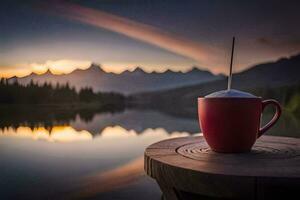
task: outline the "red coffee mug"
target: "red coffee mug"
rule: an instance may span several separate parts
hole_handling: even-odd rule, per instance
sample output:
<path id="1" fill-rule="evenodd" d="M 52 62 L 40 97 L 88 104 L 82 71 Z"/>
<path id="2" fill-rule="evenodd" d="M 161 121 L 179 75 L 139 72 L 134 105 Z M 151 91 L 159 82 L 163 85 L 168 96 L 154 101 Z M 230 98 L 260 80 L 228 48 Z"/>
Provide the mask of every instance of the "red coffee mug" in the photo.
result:
<path id="1" fill-rule="evenodd" d="M 208 144 L 213 151 L 227 153 L 231 153 L 246 152 L 250 151 L 256 140 L 258 138 L 275 124 L 281 115 L 281 106 L 276 100 L 266 100 L 262 101 L 262 99 L 258 97 L 249 98 L 229 97 L 217 97 L 215 98 L 211 97 L 209 98 L 198 98 L 198 108 L 199 122 L 204 136 Z M 260 128 L 261 116 L 265 107 L 270 104 L 274 105 L 276 109 L 276 112 L 271 121 L 262 128 Z"/>

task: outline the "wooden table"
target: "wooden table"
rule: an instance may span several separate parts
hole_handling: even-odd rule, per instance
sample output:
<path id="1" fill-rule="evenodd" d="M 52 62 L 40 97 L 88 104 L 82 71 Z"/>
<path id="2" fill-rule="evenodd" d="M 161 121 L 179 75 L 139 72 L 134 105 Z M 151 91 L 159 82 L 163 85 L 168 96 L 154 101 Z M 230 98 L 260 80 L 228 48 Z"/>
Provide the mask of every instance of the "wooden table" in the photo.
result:
<path id="1" fill-rule="evenodd" d="M 169 200 L 186 199 L 293 199 L 300 199 L 300 139 L 283 137 L 263 136 L 257 140 L 251 152 L 238 154 L 222 154 L 211 151 L 201 135 L 196 137 L 184 137 L 166 140 L 150 145 L 145 151 L 145 169 L 146 173 L 157 181 L 163 193 L 165 199 Z"/>

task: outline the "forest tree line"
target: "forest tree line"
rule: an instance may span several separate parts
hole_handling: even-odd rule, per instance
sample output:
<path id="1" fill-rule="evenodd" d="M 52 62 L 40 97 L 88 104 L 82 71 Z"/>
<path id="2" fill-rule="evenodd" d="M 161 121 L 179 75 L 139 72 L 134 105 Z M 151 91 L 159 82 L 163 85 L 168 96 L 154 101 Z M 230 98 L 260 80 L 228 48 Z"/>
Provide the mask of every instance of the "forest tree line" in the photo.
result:
<path id="1" fill-rule="evenodd" d="M 9 83 L 7 79 L 2 78 L 0 81 L 0 104 L 46 104 L 64 104 L 95 103 L 101 105 L 113 106 L 114 105 L 124 105 L 125 98 L 122 94 L 111 92 L 95 92 L 89 87 L 83 88 L 78 91 L 76 91 L 75 87 L 71 87 L 68 83 L 61 85 L 59 84 L 53 85 L 49 83 L 40 84 L 34 83 L 32 80 L 28 85 L 23 85 L 17 82 Z"/>

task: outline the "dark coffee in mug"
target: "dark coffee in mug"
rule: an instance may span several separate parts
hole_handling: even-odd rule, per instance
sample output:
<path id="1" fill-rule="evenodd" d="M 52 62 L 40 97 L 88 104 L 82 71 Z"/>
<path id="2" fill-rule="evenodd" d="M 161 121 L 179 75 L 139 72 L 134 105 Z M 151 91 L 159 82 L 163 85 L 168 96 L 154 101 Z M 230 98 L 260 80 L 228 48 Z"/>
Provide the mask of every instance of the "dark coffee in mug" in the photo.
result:
<path id="1" fill-rule="evenodd" d="M 199 122 L 204 136 L 211 149 L 217 152 L 230 153 L 245 152 L 250 151 L 257 138 L 258 138 L 276 123 L 281 114 L 281 106 L 276 100 L 264 100 L 251 94 L 235 90 L 225 90 L 223 91 L 217 92 L 202 98 L 198 98 L 198 108 Z M 271 121 L 261 128 L 261 118 L 263 110 L 268 105 L 275 105 L 276 111 Z"/>

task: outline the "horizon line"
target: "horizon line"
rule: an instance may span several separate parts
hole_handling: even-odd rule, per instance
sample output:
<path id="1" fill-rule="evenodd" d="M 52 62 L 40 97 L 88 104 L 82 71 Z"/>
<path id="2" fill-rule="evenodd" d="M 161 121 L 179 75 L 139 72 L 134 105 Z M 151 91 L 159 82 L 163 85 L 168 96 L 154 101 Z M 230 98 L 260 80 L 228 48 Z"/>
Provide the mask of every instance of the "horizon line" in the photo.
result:
<path id="1" fill-rule="evenodd" d="M 87 68 L 83 69 L 79 68 L 75 69 L 70 72 L 66 73 L 58 73 L 54 72 L 49 68 L 45 71 L 41 73 L 40 73 L 33 71 L 30 73 L 26 75 L 20 75 L 22 76 L 14 75 L 7 77 L 1 76 L 1 72 L 0 74 L 0 78 L 10 79 L 13 78 L 23 78 L 32 75 L 39 75 L 37 76 L 48 74 L 46 73 L 50 73 L 52 75 L 59 76 L 64 75 L 68 75 L 76 71 L 84 71 L 88 70 L 94 66 L 98 67 L 99 69 L 108 74 L 114 74 L 119 75 L 123 74 L 127 72 L 132 73 L 138 70 L 139 70 L 146 74 L 162 74 L 168 72 L 176 73 L 180 73 L 185 74 L 190 72 L 196 69 L 197 70 L 210 73 L 217 76 L 220 75 L 225 75 L 225 74 L 221 72 L 216 74 L 211 71 L 207 69 L 200 68 L 199 66 L 195 65 L 193 65 L 186 70 L 178 70 L 178 71 L 171 69 L 167 69 L 163 71 L 152 70 L 150 71 L 144 70 L 142 66 L 138 65 L 133 70 L 127 69 L 119 73 L 115 72 L 111 72 L 104 69 L 101 64 L 99 64 L 95 62 L 91 62 L 90 66 Z"/>
<path id="2" fill-rule="evenodd" d="M 200 67 L 196 65 L 192 65 L 188 70 L 178 70 L 178 71 L 170 69 L 166 69 L 166 70 L 161 72 L 154 70 L 150 71 L 144 70 L 142 66 L 140 65 L 136 66 L 133 70 L 129 70 L 127 69 L 119 73 L 115 72 L 110 72 L 104 69 L 103 69 L 102 65 L 95 62 L 91 62 L 90 66 L 88 68 L 84 69 L 79 68 L 75 69 L 68 73 L 57 73 L 53 72 L 49 67 L 45 72 L 40 73 L 33 71 L 23 76 L 14 75 L 5 77 L 6 76 L 1 75 L 1 71 L 0 74 L 0 78 L 10 79 L 13 78 L 23 78 L 29 76 L 33 74 L 39 75 L 43 75 L 47 73 L 50 73 L 55 76 L 66 75 L 70 74 L 78 70 L 84 71 L 89 69 L 94 65 L 98 66 L 100 70 L 104 71 L 105 73 L 112 74 L 122 74 L 126 72 L 130 72 L 131 73 L 139 69 L 145 73 L 148 74 L 154 74 L 152 73 L 162 74 L 167 72 L 182 73 L 187 73 L 195 69 L 197 69 L 201 71 L 204 71 L 209 72 L 216 76 L 221 75 L 226 76 L 228 75 L 222 72 L 218 73 L 215 73 L 210 70 L 209 69 Z M 258 63 L 245 68 L 239 71 L 234 72 L 233 74 L 235 74 L 243 72 L 248 70 L 258 65 L 272 63 L 277 62 L 283 59 L 290 59 L 297 56 L 300 56 L 300 51 L 299 53 L 289 56 L 283 56 L 276 59 Z"/>

